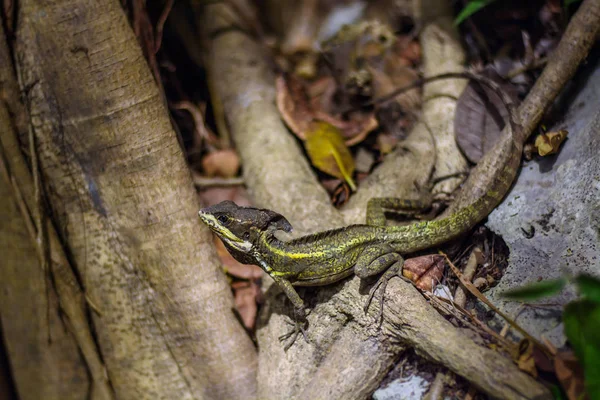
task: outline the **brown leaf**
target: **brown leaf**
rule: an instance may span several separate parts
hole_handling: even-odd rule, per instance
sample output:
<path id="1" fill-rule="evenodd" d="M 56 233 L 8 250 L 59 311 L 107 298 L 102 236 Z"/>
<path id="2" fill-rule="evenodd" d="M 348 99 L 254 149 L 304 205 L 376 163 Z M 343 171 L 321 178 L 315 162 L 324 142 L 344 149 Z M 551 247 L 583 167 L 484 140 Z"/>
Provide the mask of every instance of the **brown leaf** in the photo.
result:
<path id="1" fill-rule="evenodd" d="M 526 372 L 535 378 L 538 376 L 534 355 L 533 357 L 534 344 L 528 340 L 525 339 L 521 341 L 519 348 L 519 354 L 517 362 L 518 366 L 521 370 Z"/>
<path id="2" fill-rule="evenodd" d="M 226 178 L 230 178 L 236 176 L 240 167 L 240 162 L 239 157 L 235 151 L 231 149 L 227 149 L 221 150 L 214 151 L 206 155 L 202 160 L 202 168 L 207 176 L 218 176 Z"/>
<path id="3" fill-rule="evenodd" d="M 339 129 L 341 134 L 345 139 L 346 146 L 353 146 L 363 141 L 368 135 L 372 131 L 378 127 L 378 121 L 373 113 L 367 113 L 355 112 L 350 115 L 350 120 L 346 121 L 330 116 L 328 117 L 318 111 L 317 116 L 324 121 L 328 122 Z"/>
<path id="4" fill-rule="evenodd" d="M 276 79 L 277 94 L 276 99 L 278 108 L 285 123 L 296 136 L 302 140 L 306 140 L 307 132 L 311 129 L 313 121 L 324 121 L 338 128 L 341 134 L 346 140 L 348 147 L 363 141 L 370 132 L 378 127 L 378 123 L 373 113 L 355 112 L 349 115 L 350 120 L 344 120 L 331 114 L 332 98 L 335 88 L 333 79 L 323 79 L 309 86 L 310 99 L 307 92 L 300 81 L 292 77 L 285 78 L 281 76 Z"/>
<path id="5" fill-rule="evenodd" d="M 420 63 L 421 57 L 421 46 L 417 40 L 410 40 L 410 36 L 399 36 L 393 48 L 393 52 L 398 55 L 399 59 L 404 59 L 406 63 L 405 65 L 416 65 Z"/>
<path id="6" fill-rule="evenodd" d="M 458 100 L 454 124 L 457 142 L 466 157 L 473 163 L 477 163 L 486 152 L 490 150 L 499 139 L 502 130 L 509 115 L 500 98 L 494 91 L 475 82 L 470 82 Z M 498 82 L 503 89 L 517 101 L 516 94 L 512 86 L 501 82 L 498 74 L 492 70 L 486 70 L 484 74 Z"/>
<path id="7" fill-rule="evenodd" d="M 573 400 L 585 398 L 584 377 L 584 371 L 572 351 L 563 351 L 558 353 L 554 359 L 554 364 L 557 377 L 566 393 L 569 400 Z"/>
<path id="8" fill-rule="evenodd" d="M 301 83 L 296 79 L 291 78 L 286 80 L 282 75 L 276 78 L 276 103 L 282 118 L 291 131 L 295 134 L 302 140 L 306 139 L 305 134 L 314 118 L 314 114 L 309 104 L 308 100 Z"/>
<path id="9" fill-rule="evenodd" d="M 352 190 L 356 189 L 352 176 L 355 168 L 354 161 L 350 152 L 346 146 L 339 130 L 334 126 L 326 122 L 316 122 L 311 125 L 311 129 L 306 134 L 305 148 L 314 166 L 322 171 L 339 178 L 343 179 L 348 183 Z"/>
<path id="10" fill-rule="evenodd" d="M 566 138 L 568 134 L 568 130 L 560 130 L 556 132 L 551 132 L 543 133 L 537 136 L 535 140 L 534 146 L 540 156 L 544 156 L 557 153 L 559 148 L 562 143 Z"/>
<path id="11" fill-rule="evenodd" d="M 403 272 L 402 271 L 403 276 L 413 281 L 418 288 L 427 291 L 431 291 L 436 284 L 441 281 L 444 270 L 444 257 L 440 255 L 428 255 L 411 258 L 404 261 Z"/>
<path id="12" fill-rule="evenodd" d="M 328 122 L 339 129 L 342 135 L 346 140 L 346 145 L 352 146 L 361 142 L 365 139 L 370 132 L 378 127 L 378 122 L 373 112 L 354 111 L 348 115 L 349 120 L 344 120 L 333 115 L 332 111 L 335 107 L 334 102 L 334 98 L 337 88 L 335 80 L 331 77 L 326 77 L 310 85 L 307 90 L 310 98 L 311 107 L 314 112 L 314 119 Z"/>
<path id="13" fill-rule="evenodd" d="M 235 305 L 245 327 L 250 330 L 254 329 L 257 313 L 257 299 L 260 295 L 260 289 L 256 283 L 251 281 L 252 282 L 236 282 L 231 285 L 234 292 L 234 297 Z"/>
<path id="14" fill-rule="evenodd" d="M 421 104 L 421 91 L 417 87 L 397 96 L 392 100 L 376 105 L 375 110 L 379 121 L 384 131 L 388 132 L 398 137 L 403 137 L 412 124 L 414 117 L 420 108 Z M 410 67 L 400 65 L 393 61 L 392 57 L 388 56 L 385 60 L 384 68 L 369 68 L 372 76 L 372 85 L 374 89 L 374 98 L 379 98 L 384 97 L 389 94 L 394 90 L 408 85 L 418 79 L 418 74 Z"/>

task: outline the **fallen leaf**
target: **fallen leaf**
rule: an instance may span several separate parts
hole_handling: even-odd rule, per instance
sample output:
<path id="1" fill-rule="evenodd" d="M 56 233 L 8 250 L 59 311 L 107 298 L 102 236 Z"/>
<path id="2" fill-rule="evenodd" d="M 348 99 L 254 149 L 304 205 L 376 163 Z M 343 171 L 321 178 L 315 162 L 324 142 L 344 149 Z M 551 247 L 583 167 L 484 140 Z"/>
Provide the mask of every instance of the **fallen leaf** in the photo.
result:
<path id="1" fill-rule="evenodd" d="M 308 87 L 308 94 L 299 79 L 291 77 L 285 78 L 281 76 L 276 79 L 277 94 L 276 99 L 277 105 L 283 120 L 292 132 L 301 140 L 306 140 L 307 134 L 315 121 L 324 121 L 338 128 L 347 145 L 352 146 L 364 140 L 370 132 L 379 126 L 373 112 L 363 112 L 357 111 L 350 114 L 347 121 L 330 113 L 333 106 L 332 99 L 335 90 L 332 90 L 333 79 L 322 79 Z"/>
<path id="2" fill-rule="evenodd" d="M 522 371 L 526 372 L 535 378 L 537 378 L 537 369 L 535 363 L 535 359 L 533 353 L 534 346 L 533 343 L 526 339 L 521 341 L 519 348 L 519 354 L 517 362 L 518 366 Z"/>
<path id="3" fill-rule="evenodd" d="M 421 46 L 417 40 L 410 40 L 410 36 L 402 36 L 401 34 L 398 38 L 392 49 L 395 54 L 397 54 L 400 59 L 404 59 L 406 63 L 405 65 L 418 65 L 420 62 L 422 53 L 421 52 Z"/>
<path id="4" fill-rule="evenodd" d="M 355 167 L 353 158 L 338 128 L 326 122 L 314 122 L 306 134 L 305 148 L 314 166 L 322 171 L 334 176 L 345 180 L 353 191 L 357 189 L 352 177 Z"/>
<path id="5" fill-rule="evenodd" d="M 300 82 L 295 78 L 285 79 L 282 75 L 276 78 L 276 103 L 282 118 L 291 131 L 302 140 L 306 139 L 305 134 L 314 118 L 314 114 L 310 106 L 305 92 Z"/>
<path id="6" fill-rule="evenodd" d="M 363 141 L 368 135 L 372 131 L 377 128 L 379 124 L 373 112 L 366 113 L 358 112 L 353 112 L 350 116 L 350 120 L 346 121 L 332 117 L 325 119 L 322 112 L 316 115 L 321 119 L 330 123 L 339 129 L 341 134 L 344 138 L 347 146 L 353 146 Z"/>
<path id="7" fill-rule="evenodd" d="M 458 100 L 454 123 L 455 128 L 456 140 L 462 151 L 471 162 L 477 163 L 484 154 L 488 152 L 501 137 L 501 132 L 507 120 L 508 114 L 500 98 L 494 91 L 475 82 L 470 82 Z M 517 100 L 516 93 L 512 85 L 503 83 L 497 73 L 490 69 L 486 69 L 484 75 L 496 81 L 512 97 L 516 104 Z"/>
<path id="8" fill-rule="evenodd" d="M 584 386 L 584 372 L 573 352 L 569 351 L 564 351 L 557 353 L 554 359 L 554 366 L 556 375 L 569 400 L 574 400 L 584 398 L 585 391 Z"/>
<path id="9" fill-rule="evenodd" d="M 206 175 L 210 177 L 215 176 L 219 176 L 225 178 L 230 178 L 237 175 L 240 167 L 240 162 L 239 157 L 235 151 L 231 149 L 225 149 L 223 150 L 216 150 L 204 156 L 202 160 L 202 167 Z"/>
<path id="10" fill-rule="evenodd" d="M 240 316 L 245 327 L 250 330 L 253 330 L 255 325 L 257 313 L 257 299 L 260 295 L 260 289 L 256 283 L 251 281 L 247 282 L 238 281 L 233 283 L 232 287 L 234 294 L 234 298 L 235 306 Z"/>
<path id="11" fill-rule="evenodd" d="M 341 184 L 336 187 L 331 196 L 331 202 L 336 208 L 342 206 L 349 200 L 350 196 L 350 190 L 348 186 L 349 185 Z"/>
<path id="12" fill-rule="evenodd" d="M 444 257 L 440 255 L 428 255 L 411 258 L 406 260 L 405 261 L 402 272 L 403 276 L 413 281 L 418 288 L 426 291 L 430 291 L 441 281 L 444 270 Z"/>
<path id="13" fill-rule="evenodd" d="M 559 148 L 562 143 L 566 138 L 568 134 L 568 130 L 560 130 L 556 132 L 549 132 L 543 133 L 537 136 L 535 140 L 534 146 L 540 156 L 544 156 L 557 153 Z"/>

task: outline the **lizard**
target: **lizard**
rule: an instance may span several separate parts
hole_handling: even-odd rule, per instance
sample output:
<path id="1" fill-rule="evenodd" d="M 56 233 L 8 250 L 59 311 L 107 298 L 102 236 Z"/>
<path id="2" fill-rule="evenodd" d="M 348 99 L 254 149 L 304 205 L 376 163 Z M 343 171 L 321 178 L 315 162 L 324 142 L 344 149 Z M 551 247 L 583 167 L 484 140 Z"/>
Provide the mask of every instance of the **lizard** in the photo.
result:
<path id="1" fill-rule="evenodd" d="M 315 233 L 287 241 L 275 237 L 275 231 L 292 232 L 292 226 L 284 216 L 272 210 L 250 207 L 242 207 L 229 200 L 199 210 L 199 217 L 222 241 L 233 257 L 241 263 L 259 265 L 284 292 L 293 305 L 297 320 L 306 321 L 305 303 L 295 290 L 294 286 L 318 286 L 332 284 L 354 274 L 363 279 L 383 273 L 377 284 L 371 288 L 365 310 L 367 309 L 376 290 L 381 286 L 382 294 L 380 304 L 383 308 L 383 297 L 388 280 L 395 276 L 400 276 L 405 255 L 443 244 L 469 231 L 482 220 L 500 203 L 511 187 L 519 168 L 523 146 L 520 133 L 522 128 L 516 122 L 511 100 L 499 89 L 510 116 L 510 139 L 492 173 L 490 189 L 472 203 L 441 219 L 400 226 L 385 226 L 384 209 L 406 209 L 415 211 L 424 207 L 423 202 L 388 198 L 371 198 L 368 203 L 366 224 L 357 224 Z M 292 332 L 284 335 L 281 340 L 291 336 Z"/>

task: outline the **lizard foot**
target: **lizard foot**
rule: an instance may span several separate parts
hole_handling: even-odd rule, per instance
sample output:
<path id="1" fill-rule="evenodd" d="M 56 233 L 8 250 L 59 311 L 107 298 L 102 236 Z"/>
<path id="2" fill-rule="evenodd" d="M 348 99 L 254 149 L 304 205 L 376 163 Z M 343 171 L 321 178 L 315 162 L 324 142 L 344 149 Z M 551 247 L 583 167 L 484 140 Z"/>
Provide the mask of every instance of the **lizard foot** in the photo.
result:
<path id="1" fill-rule="evenodd" d="M 390 279 L 396 276 L 403 278 L 401 274 L 403 263 L 403 260 L 395 263 L 389 268 L 385 271 L 383 275 L 379 278 L 375 285 L 370 290 L 368 299 L 365 304 L 364 309 L 365 314 L 366 314 L 376 292 L 381 288 L 381 295 L 379 303 L 379 322 L 382 323 L 383 319 L 383 306 L 385 293 L 388 283 Z"/>
<path id="2" fill-rule="evenodd" d="M 307 324 L 306 315 L 303 309 L 300 311 L 296 309 L 296 319 L 292 320 L 286 320 L 287 323 L 293 327 L 286 333 L 280 336 L 279 339 L 280 342 L 284 342 L 290 339 L 287 344 L 284 345 L 284 351 L 287 351 L 294 343 L 301 332 L 304 339 L 308 344 L 309 341 L 306 334 L 305 325 Z"/>

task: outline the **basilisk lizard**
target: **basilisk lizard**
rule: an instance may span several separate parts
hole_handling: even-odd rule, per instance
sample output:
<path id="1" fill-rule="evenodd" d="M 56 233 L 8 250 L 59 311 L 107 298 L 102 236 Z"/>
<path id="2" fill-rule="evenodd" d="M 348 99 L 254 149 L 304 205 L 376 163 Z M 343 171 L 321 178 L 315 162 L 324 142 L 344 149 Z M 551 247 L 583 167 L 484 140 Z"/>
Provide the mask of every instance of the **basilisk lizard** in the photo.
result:
<path id="1" fill-rule="evenodd" d="M 285 217 L 271 210 L 248 207 L 241 207 L 230 201 L 225 201 L 199 211 L 199 216 L 222 241 L 233 257 L 242 263 L 258 265 L 270 276 L 284 292 L 295 307 L 295 315 L 304 322 L 306 316 L 303 302 L 293 286 L 315 286 L 331 284 L 349 276 L 353 273 L 362 278 L 370 277 L 385 271 L 378 284 L 371 289 L 367 308 L 374 293 L 381 284 L 383 294 L 389 278 L 401 273 L 404 255 L 442 244 L 469 231 L 498 205 L 511 186 L 520 163 L 522 144 L 515 130 L 520 128 L 515 121 L 512 104 L 508 98 L 501 95 L 510 115 L 511 138 L 493 173 L 491 189 L 471 204 L 442 219 L 401 226 L 385 226 L 384 209 L 419 209 L 423 206 L 418 202 L 387 198 L 376 198 L 369 201 L 367 212 L 367 224 L 358 224 L 311 234 L 287 241 L 278 239 L 274 234 L 279 229 L 290 233 L 292 227 Z"/>

